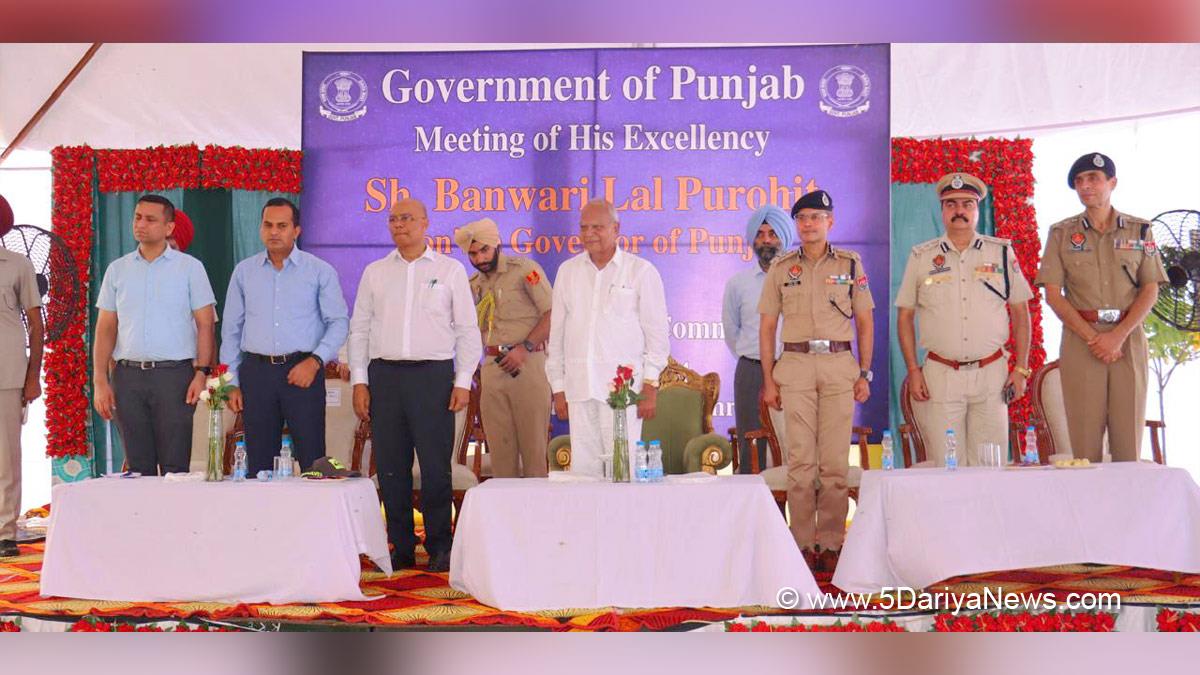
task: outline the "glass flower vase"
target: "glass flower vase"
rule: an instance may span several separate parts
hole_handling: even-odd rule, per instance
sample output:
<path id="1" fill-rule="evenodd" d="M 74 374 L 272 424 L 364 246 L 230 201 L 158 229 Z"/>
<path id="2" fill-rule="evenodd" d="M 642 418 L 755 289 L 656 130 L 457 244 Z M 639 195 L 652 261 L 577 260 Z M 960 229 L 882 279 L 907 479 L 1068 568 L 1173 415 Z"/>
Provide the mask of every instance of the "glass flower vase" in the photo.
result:
<path id="1" fill-rule="evenodd" d="M 207 464 L 205 480 L 209 482 L 218 482 L 223 480 L 223 457 L 224 439 L 222 409 L 218 408 L 210 408 L 209 413 L 208 436 L 208 447 Z"/>
<path id="2" fill-rule="evenodd" d="M 630 483 L 630 476 L 626 408 L 613 408 L 613 433 L 612 481 L 616 483 Z"/>

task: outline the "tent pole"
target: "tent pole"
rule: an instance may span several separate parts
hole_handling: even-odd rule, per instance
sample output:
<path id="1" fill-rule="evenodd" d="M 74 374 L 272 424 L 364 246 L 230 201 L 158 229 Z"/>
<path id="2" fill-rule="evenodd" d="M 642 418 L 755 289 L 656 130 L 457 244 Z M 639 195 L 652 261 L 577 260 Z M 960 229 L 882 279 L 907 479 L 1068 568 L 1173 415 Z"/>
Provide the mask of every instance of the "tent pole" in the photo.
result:
<path id="1" fill-rule="evenodd" d="M 89 48 L 63 80 L 31 118 L 21 129 L 11 143 L 0 154 L 0 165 L 16 149 L 29 133 L 33 130 L 43 117 L 57 101 L 66 89 L 90 61 L 103 43 L 97 42 L 91 44 Z"/>

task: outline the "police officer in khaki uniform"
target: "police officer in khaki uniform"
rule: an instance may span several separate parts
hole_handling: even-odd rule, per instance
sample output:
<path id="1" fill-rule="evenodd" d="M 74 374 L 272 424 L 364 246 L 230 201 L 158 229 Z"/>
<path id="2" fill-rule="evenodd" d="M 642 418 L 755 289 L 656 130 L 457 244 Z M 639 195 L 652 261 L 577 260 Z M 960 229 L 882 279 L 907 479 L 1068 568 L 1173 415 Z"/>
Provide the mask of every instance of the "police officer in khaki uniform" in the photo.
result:
<path id="1" fill-rule="evenodd" d="M 813 571 L 833 571 L 844 539 L 848 500 L 848 458 L 855 401 L 862 403 L 868 400 L 873 342 L 873 301 L 861 259 L 855 252 L 832 247 L 826 239 L 834 221 L 830 194 L 820 189 L 802 196 L 791 209 L 802 247 L 778 258 L 767 273 L 760 302 L 760 350 L 764 379 L 763 394 L 766 404 L 785 412 L 790 526 L 794 537 Z M 777 366 L 774 359 L 778 321 L 782 313 L 783 352 Z M 851 341 L 857 332 L 858 360 L 851 351 Z"/>
<path id="2" fill-rule="evenodd" d="M 0 558 L 16 556 L 20 553 L 15 542 L 21 498 L 21 427 L 24 408 L 41 395 L 40 378 L 43 338 L 43 324 L 40 309 L 41 299 L 32 263 L 22 255 L 0 248 Z M 6 202 L 0 196 L 0 220 L 8 220 L 3 216 L 9 213 Z M 22 320 L 23 313 L 28 321 L 30 350 L 26 353 L 26 330 Z M 0 236 L 12 225 L 0 221 Z"/>
<path id="3" fill-rule="evenodd" d="M 1102 459 L 1104 434 L 1107 429 L 1109 450 L 1114 461 L 1137 461 L 1144 427 L 1148 365 L 1147 340 L 1142 324 L 1157 299 L 1159 284 L 1168 281 L 1148 221 L 1120 213 L 1111 206 L 1111 193 L 1117 184 L 1114 161 L 1102 153 L 1090 153 L 1077 159 L 1068 173 L 1068 183 L 1076 192 L 1086 211 L 1051 226 L 1036 283 L 1045 288 L 1046 301 L 1064 324 L 1060 351 L 1061 379 L 1073 455 L 1097 462 Z"/>
<path id="4" fill-rule="evenodd" d="M 978 204 L 987 195 L 987 187 L 979 178 L 963 172 L 944 175 L 935 186 L 946 234 L 913 247 L 896 300 L 898 337 L 908 370 L 909 390 L 915 400 L 928 401 L 926 451 L 937 464 L 944 464 L 946 429 L 952 429 L 960 442 L 959 463 L 965 465 L 979 464 L 978 449 L 983 442 L 1008 447 L 1008 401 L 1023 397 L 1027 386 L 1030 333 L 1029 303 L 1032 291 L 1020 269 L 1009 240 L 977 234 Z M 1008 338 L 1010 312 L 1017 362 L 1011 374 L 1003 347 Z M 928 354 L 923 367 L 917 361 L 914 317 L 920 322 L 920 345 Z"/>
<path id="5" fill-rule="evenodd" d="M 455 239 L 478 272 L 470 278 L 470 286 L 476 303 L 485 350 L 481 376 L 481 415 L 492 459 L 494 477 L 545 477 L 547 473 L 547 451 L 551 393 L 545 369 L 544 344 L 549 334 L 552 300 L 552 288 L 543 270 L 534 260 L 502 255 L 498 227 L 491 219 L 485 218 L 455 230 Z"/>

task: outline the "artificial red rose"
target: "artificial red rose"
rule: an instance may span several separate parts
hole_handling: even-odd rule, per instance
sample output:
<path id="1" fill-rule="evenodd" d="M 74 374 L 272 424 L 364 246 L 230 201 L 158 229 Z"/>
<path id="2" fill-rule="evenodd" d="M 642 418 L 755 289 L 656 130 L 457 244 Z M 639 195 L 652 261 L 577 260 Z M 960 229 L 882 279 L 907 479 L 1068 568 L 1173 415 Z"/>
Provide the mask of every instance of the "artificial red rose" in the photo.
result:
<path id="1" fill-rule="evenodd" d="M 726 624 L 726 632 L 749 632 L 749 628 L 745 624 L 736 622 L 730 622 Z"/>
<path id="2" fill-rule="evenodd" d="M 0 632 L 20 632 L 20 626 L 16 622 L 10 621 L 0 621 Z"/>
<path id="3" fill-rule="evenodd" d="M 954 619 L 954 615 L 947 613 L 943 613 L 935 616 L 934 625 L 934 630 L 937 632 L 951 632 L 951 625 Z"/>
<path id="4" fill-rule="evenodd" d="M 223 363 L 217 365 L 215 371 L 218 376 L 225 374 L 228 370 L 228 365 Z"/>
<path id="5" fill-rule="evenodd" d="M 751 628 L 749 632 L 772 632 L 772 629 L 770 625 L 764 622 L 755 621 Z"/>
<path id="6" fill-rule="evenodd" d="M 975 632 L 976 628 L 975 623 L 971 617 L 963 615 L 952 619 L 949 624 L 949 632 Z"/>

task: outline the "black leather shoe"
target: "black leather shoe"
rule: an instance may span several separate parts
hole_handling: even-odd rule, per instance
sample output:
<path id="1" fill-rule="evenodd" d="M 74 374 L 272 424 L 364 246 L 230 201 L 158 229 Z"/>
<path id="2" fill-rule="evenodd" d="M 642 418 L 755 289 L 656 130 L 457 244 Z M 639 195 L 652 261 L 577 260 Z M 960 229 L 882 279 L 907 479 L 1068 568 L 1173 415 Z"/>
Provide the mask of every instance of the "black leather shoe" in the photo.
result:
<path id="1" fill-rule="evenodd" d="M 19 549 L 15 541 L 9 540 L 0 540 L 0 558 L 16 557 L 20 555 Z"/>
<path id="2" fill-rule="evenodd" d="M 412 553 L 404 553 L 396 551 L 391 554 L 391 562 L 394 573 L 402 569 L 415 567 L 416 563 L 415 555 Z"/>
<path id="3" fill-rule="evenodd" d="M 450 567 L 450 552 L 446 551 L 431 555 L 427 569 L 429 572 L 444 573 L 449 571 Z"/>

